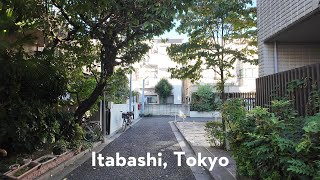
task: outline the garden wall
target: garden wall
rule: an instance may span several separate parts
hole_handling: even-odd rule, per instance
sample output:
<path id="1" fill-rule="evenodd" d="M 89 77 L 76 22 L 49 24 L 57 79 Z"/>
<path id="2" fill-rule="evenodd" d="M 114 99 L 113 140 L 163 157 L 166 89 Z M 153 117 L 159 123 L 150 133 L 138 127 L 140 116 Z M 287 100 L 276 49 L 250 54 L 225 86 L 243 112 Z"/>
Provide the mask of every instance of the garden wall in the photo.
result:
<path id="1" fill-rule="evenodd" d="M 221 117 L 221 113 L 218 111 L 202 112 L 194 111 L 190 111 L 190 117 L 210 117 L 208 118 L 215 117 Z"/>
<path id="2" fill-rule="evenodd" d="M 149 114 L 154 115 L 168 115 L 172 116 L 181 114 L 185 114 L 185 115 L 189 116 L 190 108 L 190 106 L 189 105 L 177 104 L 167 104 L 161 105 L 163 104 L 147 104 L 149 105 L 145 105 L 145 109 L 144 114 L 147 115 Z"/>
<path id="3" fill-rule="evenodd" d="M 122 126 L 122 112 L 128 112 L 129 110 L 129 105 L 127 104 L 116 104 L 110 103 L 109 107 L 110 109 L 110 134 L 113 134 L 119 130 Z M 138 119 L 139 117 L 139 115 L 138 104 L 136 103 L 133 104 L 134 114 L 134 119 Z"/>

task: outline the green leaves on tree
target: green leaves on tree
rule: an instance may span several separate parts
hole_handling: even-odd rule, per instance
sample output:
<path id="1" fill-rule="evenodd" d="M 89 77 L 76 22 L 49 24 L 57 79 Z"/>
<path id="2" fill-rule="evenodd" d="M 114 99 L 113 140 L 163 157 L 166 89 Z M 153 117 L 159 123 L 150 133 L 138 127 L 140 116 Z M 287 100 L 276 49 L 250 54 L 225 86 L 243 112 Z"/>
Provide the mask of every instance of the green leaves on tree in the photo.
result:
<path id="1" fill-rule="evenodd" d="M 171 95 L 173 87 L 169 82 L 167 79 L 162 79 L 156 84 L 155 88 L 155 92 L 160 96 L 160 101 L 161 99 L 162 103 L 165 103 L 166 99 Z"/>
<path id="2" fill-rule="evenodd" d="M 253 2 L 249 0 L 244 1 L 230 0 L 203 0 L 199 1 L 195 1 L 187 12 L 178 15 L 178 19 L 180 20 L 180 25 L 177 30 L 182 33 L 187 33 L 189 37 L 189 42 L 172 46 L 167 49 L 168 53 L 172 60 L 180 65 L 169 70 L 172 74 L 172 77 L 183 79 L 188 78 L 196 82 L 201 76 L 201 71 L 204 69 L 213 69 L 219 76 L 221 85 L 218 89 L 224 94 L 224 85 L 226 80 L 230 75 L 229 70 L 233 68 L 235 62 L 238 61 L 256 63 L 254 58 L 256 46 L 256 43 L 251 43 L 256 40 L 256 35 L 255 31 L 256 27 L 256 13 L 255 8 L 247 6 Z"/>

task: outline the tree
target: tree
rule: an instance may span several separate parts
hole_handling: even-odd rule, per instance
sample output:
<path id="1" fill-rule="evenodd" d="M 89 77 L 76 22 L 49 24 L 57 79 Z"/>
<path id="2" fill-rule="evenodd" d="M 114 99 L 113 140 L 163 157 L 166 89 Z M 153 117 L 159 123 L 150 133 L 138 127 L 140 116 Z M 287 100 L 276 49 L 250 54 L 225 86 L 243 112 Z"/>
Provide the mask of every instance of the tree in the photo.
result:
<path id="1" fill-rule="evenodd" d="M 182 79 L 189 78 L 193 81 L 200 80 L 202 69 L 212 69 L 220 76 L 217 88 L 221 93 L 223 103 L 226 100 L 224 86 L 227 78 L 231 76 L 229 71 L 237 60 L 247 62 L 257 63 L 253 56 L 255 54 L 256 36 L 256 8 L 247 6 L 253 2 L 250 0 L 198 0 L 191 6 L 187 12 L 179 15 L 179 19 L 181 23 L 178 29 L 179 32 L 188 34 L 189 38 L 189 42 L 176 45 L 171 45 L 167 50 L 170 57 L 181 66 L 174 68 L 168 69 L 172 73 L 172 77 Z M 240 47 L 235 47 L 234 40 L 242 41 L 240 42 L 246 46 Z M 225 124 L 223 119 L 223 126 Z"/>
<path id="2" fill-rule="evenodd" d="M 47 46 L 47 49 L 54 48 L 61 48 L 60 55 L 64 56 L 65 49 L 75 48 L 78 49 L 82 48 L 83 51 L 78 51 L 73 55 L 70 56 L 71 59 L 75 58 L 85 60 L 85 58 L 81 58 L 81 54 L 85 56 L 86 51 L 83 47 L 90 47 L 92 39 L 96 40 L 98 45 L 98 57 L 95 61 L 101 63 L 101 72 L 97 80 L 95 88 L 89 96 L 80 103 L 74 114 L 76 119 L 80 121 L 83 115 L 96 101 L 107 85 L 107 80 L 113 75 L 115 66 L 127 66 L 140 60 L 149 49 L 146 41 L 154 36 L 160 35 L 166 30 L 170 29 L 173 25 L 173 20 L 178 10 L 182 10 L 187 3 L 182 0 L 170 1 L 172 0 L 157 1 L 145 0 L 141 1 L 133 0 L 119 1 L 111 0 L 89 1 L 80 1 L 74 0 L 66 1 L 50 0 L 46 6 L 55 7 L 50 9 L 55 15 L 48 16 L 49 23 L 51 31 L 48 33 L 51 44 Z"/>
<path id="3" fill-rule="evenodd" d="M 161 102 L 164 103 L 166 102 L 167 96 L 168 98 L 171 94 L 171 90 L 172 92 L 173 87 L 168 81 L 167 79 L 162 79 L 156 84 L 155 89 L 155 91 L 160 97 Z"/>

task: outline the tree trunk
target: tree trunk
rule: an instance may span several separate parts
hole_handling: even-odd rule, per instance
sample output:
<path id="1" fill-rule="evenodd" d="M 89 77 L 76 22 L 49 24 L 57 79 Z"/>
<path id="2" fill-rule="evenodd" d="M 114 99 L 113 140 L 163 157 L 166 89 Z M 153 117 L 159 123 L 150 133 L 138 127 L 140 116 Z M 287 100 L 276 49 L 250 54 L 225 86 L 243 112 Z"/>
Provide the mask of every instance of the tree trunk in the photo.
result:
<path id="1" fill-rule="evenodd" d="M 101 59 L 101 72 L 100 79 L 96 86 L 94 90 L 88 98 L 81 102 L 77 109 L 76 110 L 74 116 L 78 123 L 81 123 L 82 118 L 85 113 L 94 105 L 99 97 L 103 92 L 107 84 L 107 79 L 113 74 L 113 70 L 115 65 L 115 61 L 117 52 L 113 47 L 106 44 L 105 43 L 101 49 L 100 61 Z"/>
<path id="2" fill-rule="evenodd" d="M 74 115 L 78 123 L 81 123 L 82 118 L 85 113 L 92 107 L 102 93 L 106 84 L 106 82 L 101 83 L 97 84 L 94 90 L 89 97 L 80 103 L 80 104 L 76 110 Z"/>
<path id="3" fill-rule="evenodd" d="M 221 87 L 220 86 L 221 94 L 222 104 L 224 104 L 226 100 L 225 91 L 224 85 L 225 87 L 224 73 L 223 69 L 220 69 L 220 73 Z M 224 131 L 226 135 L 227 134 L 226 129 L 226 123 L 224 118 L 222 116 L 222 121 L 223 133 Z M 226 140 L 228 139 L 224 138 L 224 140 L 222 146 L 223 147 L 226 149 L 227 149 L 226 144 Z"/>

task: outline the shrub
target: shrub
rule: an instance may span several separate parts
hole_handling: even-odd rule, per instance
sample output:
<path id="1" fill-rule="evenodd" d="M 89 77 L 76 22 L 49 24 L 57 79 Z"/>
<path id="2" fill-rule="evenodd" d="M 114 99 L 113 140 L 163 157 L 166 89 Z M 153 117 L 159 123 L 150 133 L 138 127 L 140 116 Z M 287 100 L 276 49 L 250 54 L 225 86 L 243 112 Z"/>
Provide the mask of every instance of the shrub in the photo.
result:
<path id="1" fill-rule="evenodd" d="M 229 99 L 225 101 L 225 102 L 222 106 L 221 110 L 222 114 L 222 118 L 225 120 L 227 128 L 232 131 L 232 126 L 237 125 L 240 120 L 244 119 L 246 114 L 246 110 L 243 105 L 244 105 L 244 103 L 243 99 Z"/>
<path id="2" fill-rule="evenodd" d="M 310 179 L 319 177 L 320 165 L 319 167 L 320 121 L 320 114 L 306 118 L 298 117 L 290 102 L 283 100 L 272 102 L 271 111 L 265 108 L 258 107 L 248 112 L 243 117 L 243 110 L 239 106 L 241 101 L 237 100 L 232 100 L 232 104 L 229 100 L 223 107 L 223 116 L 227 122 L 231 123 L 230 127 L 231 129 L 228 135 L 231 147 L 233 150 L 232 154 L 237 163 L 238 173 L 257 179 Z"/>
<path id="3" fill-rule="evenodd" d="M 216 147 L 218 147 L 223 148 L 220 146 L 222 146 L 225 139 L 225 134 L 223 130 L 223 127 L 221 122 L 209 121 L 211 122 L 207 122 L 205 127 L 207 132 L 209 133 L 210 143 L 212 145 Z"/>
<path id="4" fill-rule="evenodd" d="M 53 149 L 53 151 L 52 149 L 54 155 L 59 155 L 67 151 L 68 144 L 67 143 L 65 140 L 62 139 L 58 141 L 54 144 Z"/>
<path id="5" fill-rule="evenodd" d="M 218 104 L 219 103 L 215 102 L 215 95 L 214 95 L 212 87 L 209 85 L 200 85 L 198 88 L 197 92 L 192 93 L 191 108 L 192 111 L 205 112 L 216 110 L 218 108 Z"/>

